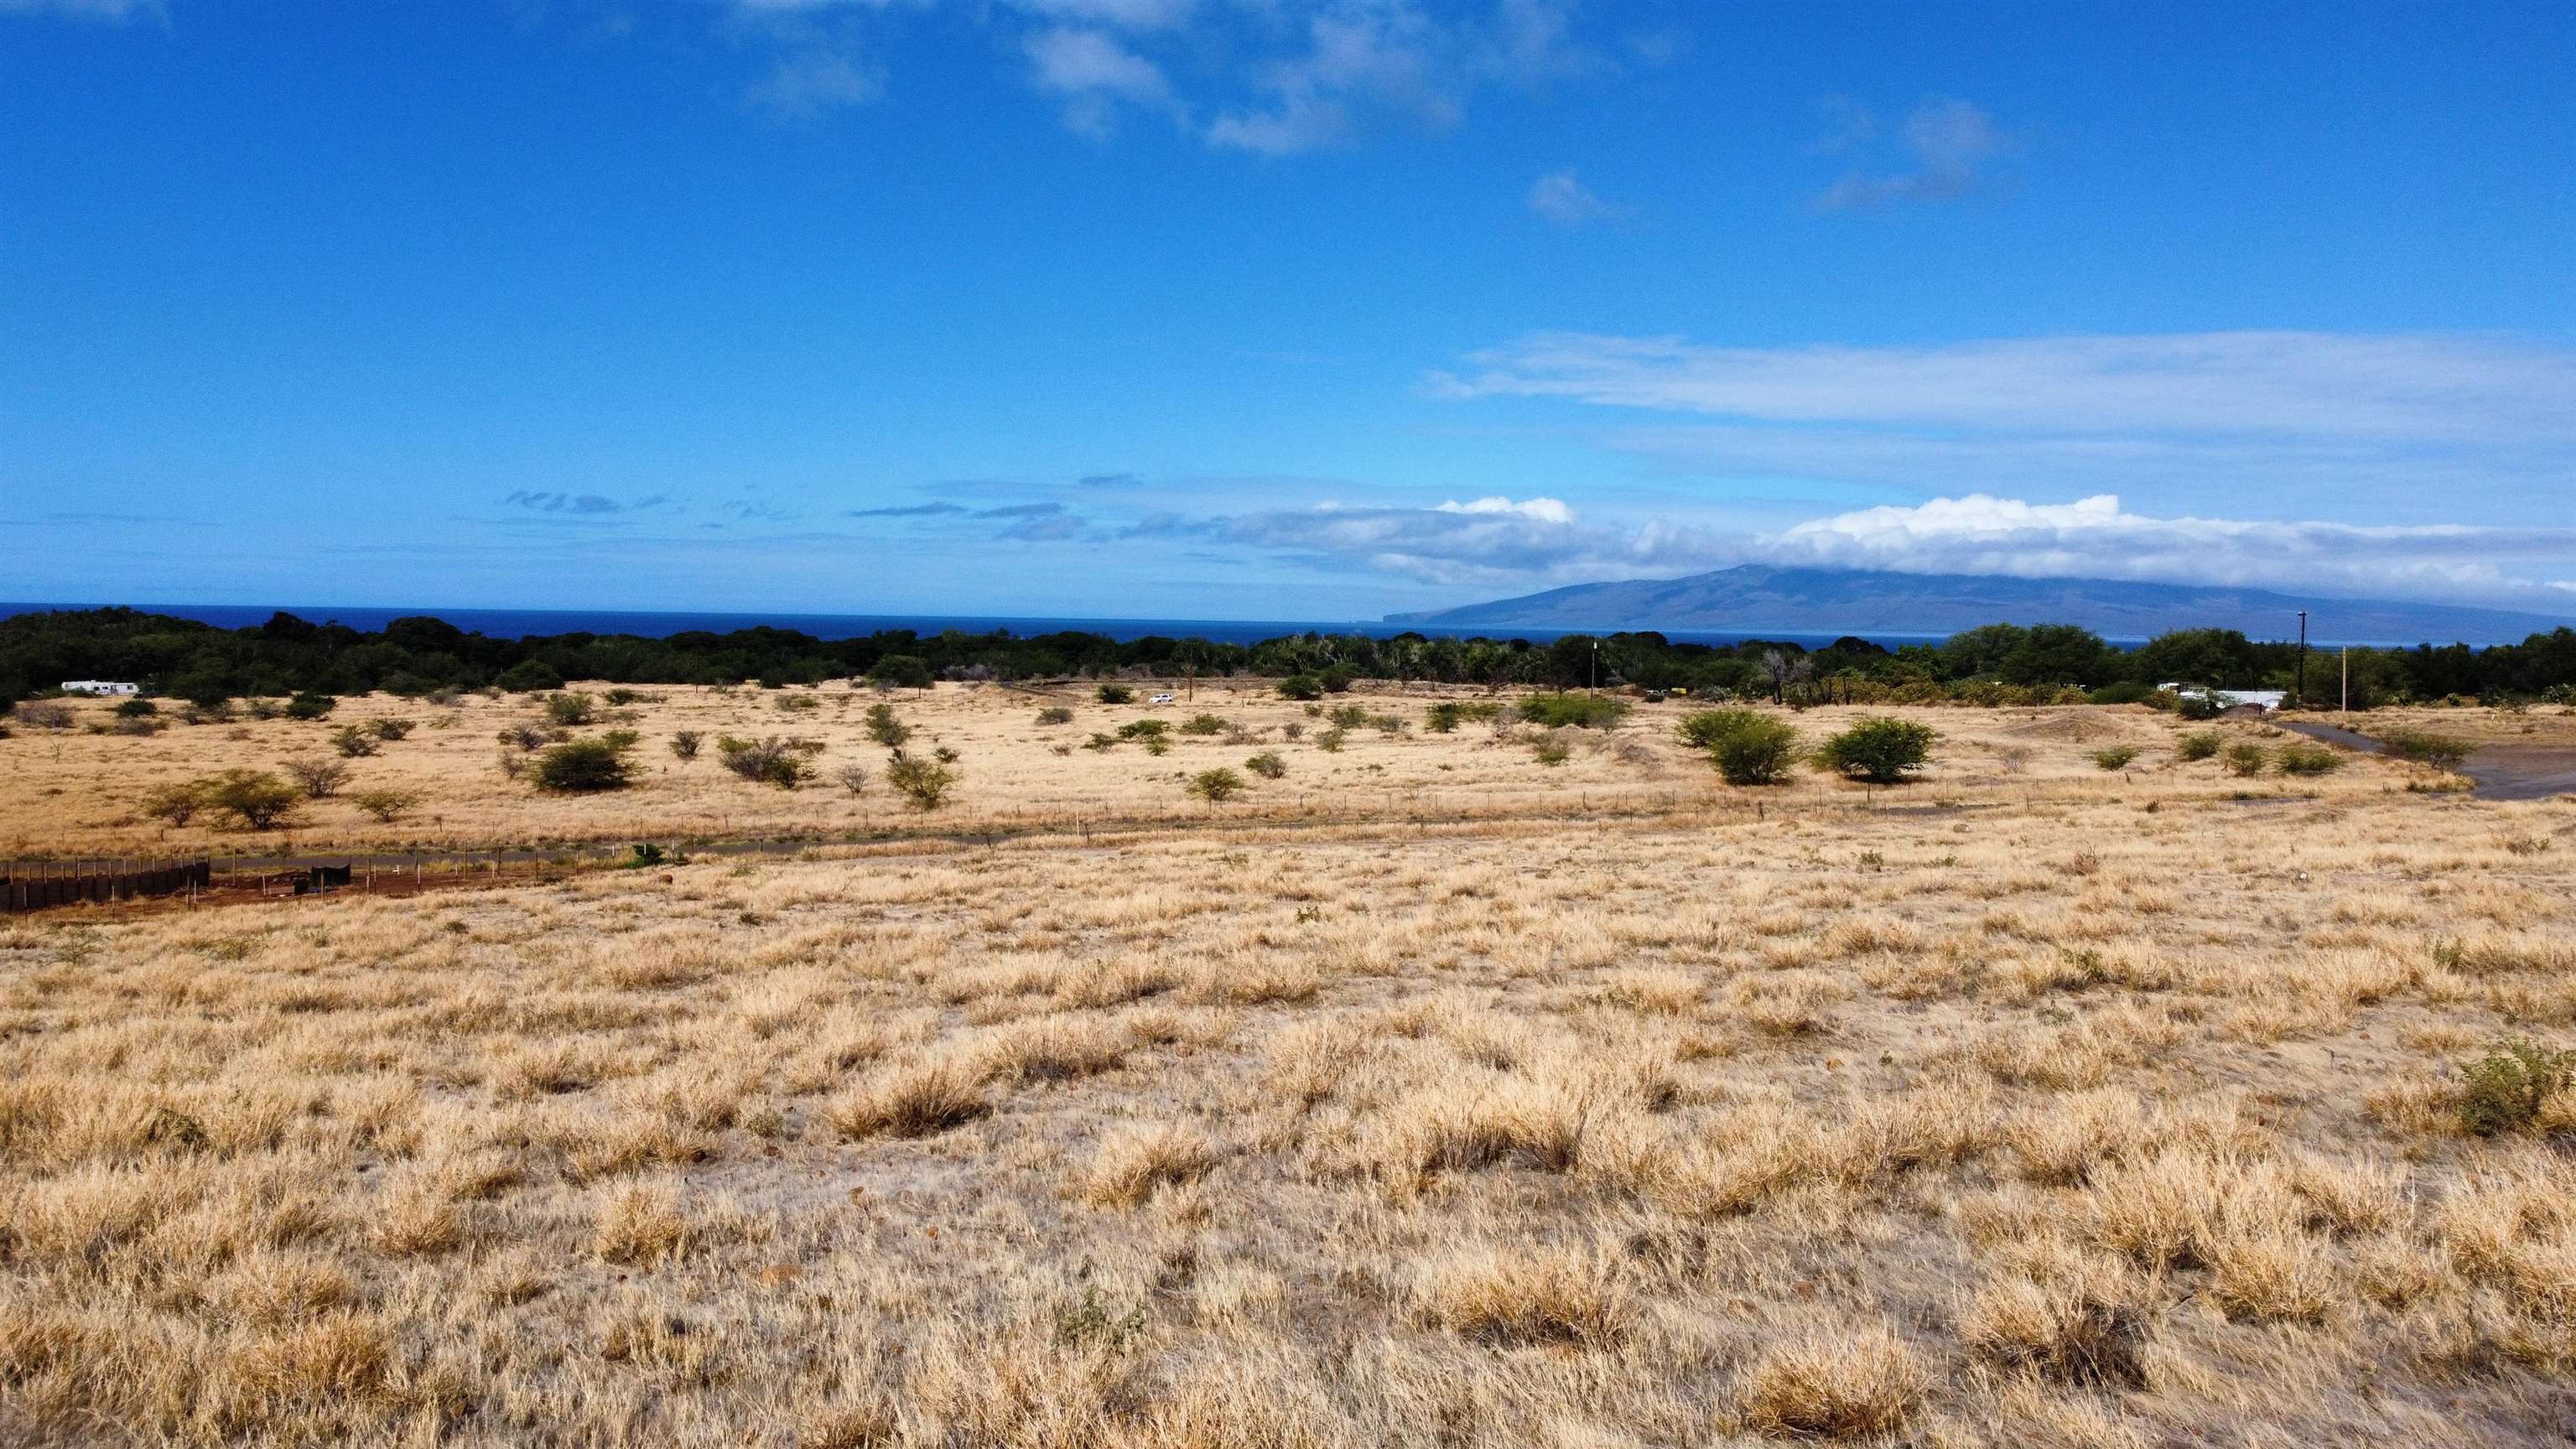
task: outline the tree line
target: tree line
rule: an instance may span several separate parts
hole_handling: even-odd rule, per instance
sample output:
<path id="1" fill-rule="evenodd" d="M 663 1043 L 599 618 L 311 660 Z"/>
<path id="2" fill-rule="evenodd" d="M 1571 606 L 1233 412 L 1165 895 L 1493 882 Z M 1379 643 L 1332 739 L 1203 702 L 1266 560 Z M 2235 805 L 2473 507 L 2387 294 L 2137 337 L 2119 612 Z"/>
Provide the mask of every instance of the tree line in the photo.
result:
<path id="1" fill-rule="evenodd" d="M 577 678 L 622 683 L 801 685 L 851 677 L 916 687 L 940 679 L 1309 676 L 1331 691 L 1361 679 L 1579 688 L 1617 685 L 1792 702 L 2015 702 L 2067 696 L 2134 698 L 2172 681 L 2226 688 L 2292 688 L 2298 647 L 2219 629 L 2179 630 L 2125 650 L 2078 626 L 1994 624 L 1895 650 L 1851 636 L 1813 650 L 1792 641 L 1676 642 L 1653 630 L 1565 636 L 1544 643 L 1515 638 L 1303 633 L 1244 644 L 1157 635 L 1122 641 L 1082 630 L 1040 634 L 886 631 L 834 641 L 769 627 L 648 637 L 580 632 L 520 638 L 486 637 L 429 616 L 398 618 L 375 632 L 278 613 L 263 624 L 232 629 L 126 607 L 22 614 L 0 621 L 0 704 L 38 696 L 75 677 L 132 680 L 154 694 L 211 704 L 225 699 L 382 691 L 410 697 L 482 688 L 550 689 Z M 2576 630 L 2563 628 L 2512 645 L 2350 650 L 2352 703 L 2565 697 L 2576 691 Z M 2308 699 L 2328 705 L 2340 698 L 2343 658 L 2319 649 L 2308 656 Z"/>

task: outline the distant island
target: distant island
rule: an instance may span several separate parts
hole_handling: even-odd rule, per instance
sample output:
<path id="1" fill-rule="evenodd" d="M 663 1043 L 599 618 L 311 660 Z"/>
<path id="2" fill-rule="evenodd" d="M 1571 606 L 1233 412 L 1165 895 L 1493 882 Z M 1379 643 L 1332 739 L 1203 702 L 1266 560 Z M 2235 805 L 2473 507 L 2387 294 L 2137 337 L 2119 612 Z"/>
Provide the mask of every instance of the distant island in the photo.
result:
<path id="1" fill-rule="evenodd" d="M 2146 638 L 2184 628 L 2231 628 L 2257 639 L 2295 637 L 2299 610 L 2309 611 L 2311 639 L 2321 643 L 2401 645 L 2429 639 L 2485 644 L 2509 642 L 2566 625 L 2569 617 L 2417 602 L 2293 596 L 2264 590 L 2073 578 L 2047 579 L 1746 565 L 1683 578 L 1582 584 L 1478 604 L 1386 615 L 1388 624 L 1461 628 L 1728 630 L 1758 632 L 1947 635 L 1994 622 L 2076 624 L 2113 638 Z"/>

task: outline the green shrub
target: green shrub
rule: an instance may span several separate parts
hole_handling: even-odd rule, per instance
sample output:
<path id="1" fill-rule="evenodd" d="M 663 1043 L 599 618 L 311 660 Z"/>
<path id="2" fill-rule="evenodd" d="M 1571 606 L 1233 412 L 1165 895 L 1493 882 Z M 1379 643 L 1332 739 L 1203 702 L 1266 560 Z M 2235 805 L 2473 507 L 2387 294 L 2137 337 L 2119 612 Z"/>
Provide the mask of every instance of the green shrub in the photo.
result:
<path id="1" fill-rule="evenodd" d="M 670 741 L 670 748 L 675 757 L 683 761 L 691 761 L 698 757 L 703 739 L 702 732 L 695 730 L 681 730 L 675 732 Z"/>
<path id="2" fill-rule="evenodd" d="M 1301 673 L 1283 678 L 1277 686 L 1280 695 L 1293 700 L 1310 701 L 1320 699 L 1325 692 L 1325 685 L 1315 674 Z"/>
<path id="3" fill-rule="evenodd" d="M 866 731 L 870 739 L 891 749 L 898 749 L 912 737 L 912 730 L 899 722 L 891 705 L 881 702 L 870 706 L 866 713 Z"/>
<path id="4" fill-rule="evenodd" d="M 2225 744 L 2225 737 L 2221 731 L 2211 729 L 2186 732 L 2177 741 L 2177 754 L 2180 759 L 2194 762 L 2214 758 Z"/>
<path id="5" fill-rule="evenodd" d="M 1345 745 L 1348 731 L 1339 727 L 1332 727 L 1318 732 L 1315 737 L 1316 746 L 1328 753 L 1339 753 Z"/>
<path id="6" fill-rule="evenodd" d="M 2116 771 L 2124 769 L 2141 754 L 2138 748 L 2125 744 L 2104 748 L 2091 754 L 2092 762 L 2100 769 L 2106 771 Z"/>
<path id="7" fill-rule="evenodd" d="M 1370 713 L 1365 707 L 1356 703 L 1346 703 L 1333 707 L 1325 716 L 1332 725 L 1346 730 L 1363 726 L 1369 721 Z"/>
<path id="8" fill-rule="evenodd" d="M 148 718 L 158 714 L 158 707 L 151 699 L 129 698 L 119 703 L 113 711 L 116 716 L 123 718 Z"/>
<path id="9" fill-rule="evenodd" d="M 522 661 L 501 673 L 496 682 L 501 689 L 514 693 L 526 693 L 563 689 L 565 681 L 555 669 L 541 661 L 532 659 Z"/>
<path id="10" fill-rule="evenodd" d="M 1118 742 L 1116 737 L 1105 733 L 1093 732 L 1082 748 L 1095 752 L 1105 752 L 1115 747 Z"/>
<path id="11" fill-rule="evenodd" d="M 886 771 L 888 783 L 900 792 L 914 810 L 928 812 L 940 808 L 957 778 L 955 772 L 939 762 L 905 754 L 899 749 L 894 752 Z"/>
<path id="12" fill-rule="evenodd" d="M 819 711 L 822 701 L 815 695 L 809 693 L 786 694 L 777 699 L 776 706 L 780 712 L 799 713 Z"/>
<path id="13" fill-rule="evenodd" d="M 641 693 L 631 688 L 618 687 L 607 690 L 604 697 L 606 703 L 613 707 L 624 707 L 638 702 L 644 698 Z"/>
<path id="14" fill-rule="evenodd" d="M 1226 733 L 1231 727 L 1230 722 L 1214 714 L 1200 713 L 1181 724 L 1178 729 L 1181 734 L 1191 736 L 1212 736 Z"/>
<path id="15" fill-rule="evenodd" d="M 1676 724 L 1677 734 L 1687 743 L 1705 751 L 1728 783 L 1741 786 L 1772 785 L 1784 779 L 1797 757 L 1799 741 L 1797 731 L 1787 723 L 1757 710 L 1735 708 L 1694 711 Z"/>
<path id="16" fill-rule="evenodd" d="M 2236 776 L 2249 778 L 2260 774 L 2268 764 L 2269 754 L 2261 745 L 2250 742 L 2240 742 L 2227 748 L 2224 754 L 2226 766 Z"/>
<path id="17" fill-rule="evenodd" d="M 1118 738 L 1123 740 L 1142 739 L 1160 739 L 1170 730 L 1168 721 L 1151 717 L 1130 721 L 1120 725 L 1116 732 Z"/>
<path id="18" fill-rule="evenodd" d="M 1244 780 L 1232 770 L 1220 767 L 1200 772 L 1189 781 L 1188 790 L 1193 794 L 1213 804 L 1221 803 L 1241 793 L 1245 787 Z"/>
<path id="19" fill-rule="evenodd" d="M 2278 753 L 2278 765 L 2283 774 L 2301 776 L 2317 776 L 2331 773 L 2342 768 L 2346 762 L 2344 755 L 2323 746 L 2311 744 L 2293 744 L 2282 747 Z"/>
<path id="20" fill-rule="evenodd" d="M 1453 733 L 1465 717 L 1461 703 L 1444 701 L 1430 706 L 1426 712 L 1425 723 L 1427 728 L 1436 733 Z"/>
<path id="21" fill-rule="evenodd" d="M 359 793 L 351 798 L 359 809 L 380 823 L 394 823 L 417 806 L 420 797 L 416 793 L 390 788 L 378 788 Z"/>
<path id="22" fill-rule="evenodd" d="M 2087 696 L 2087 702 L 2100 705 L 2110 705 L 2151 702 L 2157 691 L 2138 681 L 2116 681 L 2092 690 Z"/>
<path id="23" fill-rule="evenodd" d="M 904 688 L 927 689 L 932 686 L 933 676 L 928 662 L 923 658 L 907 655 L 888 655 L 879 659 L 865 677 L 871 685 L 881 689 Z"/>
<path id="24" fill-rule="evenodd" d="M 1123 705 L 1133 701 L 1134 691 L 1128 686 L 1112 683 L 1103 683 L 1098 686 L 1095 693 L 1099 703 L 1113 705 Z"/>
<path id="25" fill-rule="evenodd" d="M 2178 695 L 2174 708 L 2178 716 L 2186 720 L 2203 721 L 2218 718 L 2224 708 L 2214 696 L 2206 692 Z"/>
<path id="26" fill-rule="evenodd" d="M 1517 708 L 1520 719 L 1548 728 L 1573 727 L 1604 729 L 1612 727 L 1627 714 L 1630 707 L 1626 701 L 1611 696 L 1581 693 L 1539 693 L 1522 700 Z"/>
<path id="27" fill-rule="evenodd" d="M 1551 734 L 1539 738 L 1533 745 L 1534 758 L 1542 765 L 1551 767 L 1560 766 L 1570 757 L 1571 749 L 1566 741 Z"/>
<path id="28" fill-rule="evenodd" d="M 207 803 L 233 814 L 242 825 L 253 830 L 267 830 L 286 819 L 302 797 L 299 790 L 266 772 L 237 769 L 227 771 L 208 786 Z"/>
<path id="29" fill-rule="evenodd" d="M 748 782 L 769 784 L 791 791 L 812 774 L 807 758 L 819 748 L 806 741 L 786 740 L 772 736 L 756 741 L 725 737 L 719 740 L 720 761 L 725 768 Z"/>
<path id="30" fill-rule="evenodd" d="M 2530 1129 L 2549 1098 L 2576 1082 L 2576 1051 L 2550 1050 L 2523 1038 L 2498 1043 L 2486 1056 L 2460 1067 L 2461 1085 L 2455 1109 L 2465 1130 L 2482 1137 Z"/>
<path id="31" fill-rule="evenodd" d="M 337 700 L 330 695 L 311 690 L 296 693 L 291 697 L 284 712 L 291 718 L 302 720 L 320 719 L 328 715 L 336 708 Z"/>
<path id="32" fill-rule="evenodd" d="M 1929 760 L 1930 748 L 1938 734 L 1928 726 L 1915 721 L 1883 717 L 1862 718 L 1850 728 L 1828 739 L 1818 754 L 1818 761 L 1829 769 L 1876 784 L 1900 784 Z"/>
<path id="33" fill-rule="evenodd" d="M 548 723 L 556 727 L 570 728 L 588 724 L 594 719 L 595 700 L 587 693 L 557 693 L 544 700 L 544 714 Z"/>
<path id="34" fill-rule="evenodd" d="M 141 809 L 144 815 L 174 827 L 186 826 L 201 809 L 207 807 L 209 790 L 205 782 L 192 781 L 152 787 L 143 798 Z"/>
<path id="35" fill-rule="evenodd" d="M 1036 717 L 1036 723 L 1041 726 L 1049 726 L 1070 723 L 1074 717 L 1072 709 L 1061 706 L 1052 706 L 1040 710 Z"/>
<path id="36" fill-rule="evenodd" d="M 308 796 L 315 799 L 329 798 L 349 779 L 349 767 L 336 761 L 323 759 L 305 759 L 287 762 L 282 768 L 288 777 Z"/>
<path id="37" fill-rule="evenodd" d="M 346 726 L 335 732 L 332 737 L 333 746 L 344 757 L 365 757 L 377 754 L 380 747 L 379 739 L 372 732 L 356 726 Z"/>
<path id="38" fill-rule="evenodd" d="M 1247 769 L 1261 778 L 1275 780 L 1283 777 L 1288 770 L 1284 760 L 1277 752 L 1265 751 L 1248 758 L 1245 763 Z"/>
<path id="39" fill-rule="evenodd" d="M 399 741 L 407 737 L 415 727 L 411 720 L 387 717 L 370 722 L 367 728 L 377 739 L 390 742 Z"/>
<path id="40" fill-rule="evenodd" d="M 539 790 L 554 793 L 586 793 L 622 789 L 630 784 L 630 768 L 625 749 L 605 738 L 570 740 L 545 749 L 536 756 L 534 764 L 534 783 Z"/>
<path id="41" fill-rule="evenodd" d="M 2472 742 L 2455 737 L 2411 729 L 2394 729 L 2380 732 L 2378 738 L 2385 749 L 2399 757 L 2447 771 L 2456 769 L 2476 748 Z"/>

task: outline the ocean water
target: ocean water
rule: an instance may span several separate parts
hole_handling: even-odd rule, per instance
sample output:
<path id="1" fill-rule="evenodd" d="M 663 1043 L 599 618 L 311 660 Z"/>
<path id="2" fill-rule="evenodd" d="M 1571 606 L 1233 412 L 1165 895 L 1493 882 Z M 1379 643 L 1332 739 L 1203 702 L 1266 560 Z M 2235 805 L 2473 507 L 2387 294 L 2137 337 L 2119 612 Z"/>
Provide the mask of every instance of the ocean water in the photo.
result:
<path id="1" fill-rule="evenodd" d="M 152 604 L 134 607 L 232 629 L 263 623 L 279 609 L 315 623 L 334 622 L 371 632 L 396 618 L 427 615 L 490 637 L 516 638 L 581 632 L 658 638 L 691 631 L 722 633 L 764 626 L 835 640 L 903 628 L 928 636 L 952 628 L 972 634 L 1004 630 L 1021 637 L 1071 630 L 1101 634 L 1120 641 L 1155 636 L 1244 644 L 1311 631 L 1385 638 L 1412 631 L 1429 636 L 1517 638 L 1543 643 L 1570 633 L 1604 633 L 1608 631 L 1407 626 L 1374 621 L 1315 621 L 1075 618 L 577 610 L 505 610 L 416 607 Z M 1665 630 L 1666 637 L 1676 642 L 1731 644 L 1750 638 L 1794 642 L 1811 649 L 1828 645 L 1842 634 L 1824 633 Z M 0 602 L 0 616 L 97 606 L 88 604 Z M 1890 649 L 1904 644 L 1937 641 L 1943 635 L 1871 633 L 1861 636 Z"/>

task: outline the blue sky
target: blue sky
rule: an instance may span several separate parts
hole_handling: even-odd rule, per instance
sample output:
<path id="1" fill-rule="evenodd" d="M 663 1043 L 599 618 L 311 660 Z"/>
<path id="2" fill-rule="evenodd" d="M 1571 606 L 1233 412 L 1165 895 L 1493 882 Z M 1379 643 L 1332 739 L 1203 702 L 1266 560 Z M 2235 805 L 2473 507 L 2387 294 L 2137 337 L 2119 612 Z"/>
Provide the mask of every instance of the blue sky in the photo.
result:
<path id="1" fill-rule="evenodd" d="M 2576 6 L 2240 6 L 1459 3 L 1418 0 L 465 0 L 439 5 L 0 0 L 0 592 L 22 598 L 1332 619 L 1753 561 L 2251 584 L 2576 610 Z"/>

